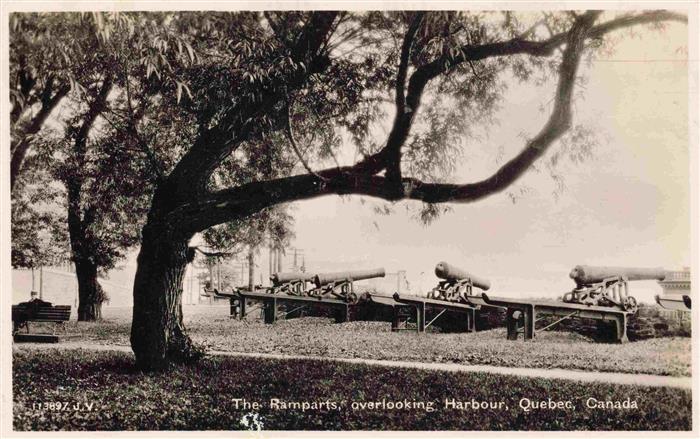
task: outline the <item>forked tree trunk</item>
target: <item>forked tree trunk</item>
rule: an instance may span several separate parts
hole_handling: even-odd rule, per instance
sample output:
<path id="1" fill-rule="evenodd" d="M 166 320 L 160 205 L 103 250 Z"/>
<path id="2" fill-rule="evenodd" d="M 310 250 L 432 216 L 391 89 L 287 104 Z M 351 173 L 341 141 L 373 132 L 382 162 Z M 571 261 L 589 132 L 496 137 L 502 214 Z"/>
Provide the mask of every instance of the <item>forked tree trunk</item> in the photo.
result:
<path id="1" fill-rule="evenodd" d="M 78 321 L 95 321 L 101 319 L 101 312 L 102 304 L 105 298 L 102 288 L 97 279 L 97 267 L 92 261 L 76 261 L 75 264 L 78 283 L 79 306 L 78 307 Z"/>
<path id="2" fill-rule="evenodd" d="M 78 294 L 79 298 L 78 311 L 78 321 L 95 321 L 101 319 L 101 309 L 102 303 L 105 299 L 105 294 L 97 280 L 97 266 L 94 262 L 88 249 L 90 245 L 85 230 L 86 225 L 80 215 L 80 183 L 70 180 L 67 184 L 68 202 L 68 213 L 67 218 L 72 257 L 75 266 L 78 283 Z"/>
<path id="3" fill-rule="evenodd" d="M 169 363 L 189 363 L 202 357 L 202 351 L 196 348 L 187 334 L 184 327 L 181 301 L 183 288 L 183 281 L 188 260 L 188 243 L 186 238 L 175 238 L 160 227 L 147 225 L 144 229 L 134 286 L 133 297 L 134 301 L 131 334 L 131 343 L 136 359 L 137 366 L 143 370 L 161 370 L 166 368 Z"/>
<path id="4" fill-rule="evenodd" d="M 85 209 L 81 207 L 81 201 L 85 185 L 85 177 L 82 172 L 86 162 L 88 136 L 96 120 L 107 104 L 107 97 L 112 87 L 111 77 L 107 76 L 104 80 L 99 92 L 98 98 L 92 101 L 87 112 L 83 115 L 82 124 L 78 126 L 71 126 L 69 131 L 73 137 L 72 154 L 78 169 L 68 172 L 64 181 L 67 191 L 68 210 L 67 215 L 68 229 L 72 255 L 75 264 L 78 281 L 79 296 L 78 321 L 94 321 L 101 318 L 101 306 L 106 297 L 97 280 L 97 265 L 94 261 L 96 257 L 93 236 L 87 232 L 93 224 L 95 217 L 95 206 Z M 69 89 L 65 88 L 65 94 Z"/>

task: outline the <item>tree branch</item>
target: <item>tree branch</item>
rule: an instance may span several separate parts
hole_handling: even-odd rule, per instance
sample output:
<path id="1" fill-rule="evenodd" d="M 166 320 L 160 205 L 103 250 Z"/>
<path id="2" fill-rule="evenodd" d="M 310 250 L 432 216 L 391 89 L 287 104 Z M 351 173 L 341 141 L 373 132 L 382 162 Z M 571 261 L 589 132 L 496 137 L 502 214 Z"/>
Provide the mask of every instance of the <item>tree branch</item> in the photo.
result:
<path id="1" fill-rule="evenodd" d="M 518 54 L 526 54 L 534 56 L 549 56 L 558 47 L 567 41 L 568 32 L 563 32 L 541 41 L 526 40 L 519 38 L 515 38 L 505 41 L 486 44 L 476 46 L 470 45 L 464 45 L 458 55 L 454 56 L 444 55 L 421 67 L 422 71 L 420 77 L 429 80 L 467 60 L 474 61 L 492 57 L 497 57 Z M 587 38 L 597 38 L 615 30 L 635 25 L 653 23 L 661 21 L 675 21 L 687 23 L 687 17 L 681 14 L 660 10 L 622 16 L 592 27 L 587 34 Z"/>
<path id="2" fill-rule="evenodd" d="M 409 91 L 409 96 L 405 96 L 405 85 L 411 50 L 416 34 L 420 27 L 424 17 L 425 12 L 417 12 L 407 31 L 402 44 L 399 67 L 395 87 L 395 94 L 396 114 L 392 129 L 386 143 L 383 161 L 387 171 L 386 175 L 391 182 L 398 184 L 401 178 L 401 148 L 404 143 L 412 124 L 420 97 Z"/>
<path id="3" fill-rule="evenodd" d="M 22 133 L 13 133 L 10 147 L 11 153 L 11 191 L 14 186 L 19 175 L 23 161 L 30 146 L 32 137 L 40 131 L 43 125 L 51 113 L 70 90 L 70 86 L 64 85 L 58 89 L 54 95 L 45 101 L 42 101 L 42 105 L 38 113 L 31 120 L 25 128 L 21 130 L 17 128 Z"/>
<path id="4" fill-rule="evenodd" d="M 161 164 L 156 155 L 154 150 L 144 141 L 139 132 L 137 127 L 138 121 L 142 119 L 145 114 L 147 103 L 147 97 L 142 102 L 142 104 L 137 112 L 134 111 L 132 104 L 128 68 L 126 64 L 122 64 L 123 79 L 125 83 L 128 118 L 127 124 L 129 133 L 132 138 L 140 149 L 146 156 L 156 174 L 156 182 L 162 181 L 165 177 Z"/>
<path id="5" fill-rule="evenodd" d="M 294 151 L 300 161 L 308 173 L 322 180 L 326 180 L 325 179 L 312 170 L 312 169 L 306 161 L 296 143 L 293 132 L 292 128 L 291 115 L 291 103 L 287 101 L 287 115 L 285 131 L 286 136 Z"/>
<path id="6" fill-rule="evenodd" d="M 267 207 L 280 203 L 308 199 L 330 194 L 356 194 L 377 197 L 389 200 L 412 199 L 431 203 L 454 202 L 472 202 L 503 190 L 524 174 L 535 161 L 571 126 L 571 100 L 577 72 L 586 39 L 600 36 L 605 33 L 626 26 L 663 19 L 684 20 L 682 16 L 661 11 L 616 19 L 598 26 L 592 26 L 600 11 L 579 16 L 569 32 L 538 43 L 512 40 L 504 43 L 495 43 L 474 47 L 466 51 L 463 60 L 475 60 L 490 56 L 499 56 L 516 53 L 528 53 L 541 56 L 552 51 L 561 44 L 566 43 L 559 71 L 559 80 L 555 96 L 555 102 L 551 115 L 539 133 L 527 143 L 523 150 L 489 177 L 478 182 L 466 184 L 426 183 L 413 178 L 400 179 L 401 192 L 397 192 L 395 183 L 391 178 L 368 173 L 380 166 L 387 148 L 350 167 L 327 169 L 316 173 L 328 180 L 322 185 L 316 176 L 309 174 L 251 183 L 213 193 L 196 202 L 183 205 L 171 213 L 171 219 L 189 231 L 197 232 L 217 224 L 243 217 Z M 414 96 L 419 98 L 426 83 L 432 76 L 432 69 L 420 67 L 412 76 L 407 97 Z"/>
<path id="7" fill-rule="evenodd" d="M 89 105 L 88 110 L 83 117 L 83 122 L 79 129 L 76 132 L 74 141 L 76 145 L 84 145 L 87 141 L 90 132 L 96 120 L 105 109 L 107 105 L 107 99 L 113 85 L 113 80 L 108 74 L 103 81 L 98 93 Z"/>
<path id="8" fill-rule="evenodd" d="M 424 11 L 417 11 L 404 37 L 401 50 L 399 67 L 396 80 L 395 89 L 395 102 L 397 111 L 397 115 L 404 113 L 405 99 L 405 84 L 410 57 L 411 50 L 415 37 L 425 15 Z"/>
<path id="9" fill-rule="evenodd" d="M 85 163 L 87 152 L 87 140 L 96 120 L 103 111 L 107 105 L 107 99 L 113 84 L 112 78 L 108 75 L 104 80 L 95 98 L 89 103 L 87 112 L 82 117 L 82 124 L 78 127 L 69 127 L 68 132 L 72 134 L 72 153 L 75 158 L 77 169 L 65 173 L 64 183 L 67 191 L 67 219 L 71 248 L 74 256 L 83 254 L 85 246 L 89 245 L 89 240 L 86 240 L 87 231 L 94 220 L 96 215 L 96 204 L 88 204 L 83 212 L 81 205 L 84 189 L 84 181 Z"/>
<path id="10" fill-rule="evenodd" d="M 28 72 L 26 64 L 26 58 L 24 54 L 21 54 L 19 60 L 19 70 L 17 74 L 17 87 L 15 90 L 21 97 L 22 102 L 15 102 L 11 111 L 10 125 L 13 129 L 20 119 L 25 110 L 31 107 L 38 98 L 36 93 L 31 93 L 34 91 L 37 80 Z"/>
<path id="11" fill-rule="evenodd" d="M 263 14 L 271 28 L 275 36 L 279 42 L 286 45 L 287 42 L 276 20 L 272 15 L 270 11 L 264 11 Z"/>
<path id="12" fill-rule="evenodd" d="M 419 67 L 413 73 L 409 81 L 406 104 L 414 113 L 418 109 L 423 92 L 429 81 L 452 68 L 466 61 L 471 62 L 489 58 L 523 54 L 540 57 L 549 56 L 567 40 L 568 32 L 563 32 L 541 41 L 526 40 L 521 37 L 514 38 L 506 41 L 477 45 L 468 44 L 461 47 L 458 55 L 454 56 L 445 55 Z M 622 16 L 592 27 L 587 34 L 587 38 L 598 38 L 610 32 L 630 26 L 665 21 L 687 22 L 687 16 L 667 11 L 652 11 L 639 14 Z M 396 119 L 384 148 L 380 151 L 367 157 L 357 164 L 358 171 L 370 174 L 375 174 L 386 168 L 391 155 L 389 151 L 396 148 L 397 143 L 401 147 L 408 136 L 411 125 L 410 121 Z M 397 181 L 397 174 L 392 180 Z"/>
<path id="13" fill-rule="evenodd" d="M 533 139 L 519 155 L 507 163 L 490 178 L 476 184 L 460 185 L 428 184 L 414 179 L 401 179 L 399 183 L 401 192 L 397 192 L 395 182 L 388 177 L 358 174 L 356 168 L 328 169 L 319 174 L 328 180 L 322 185 L 312 176 L 297 176 L 265 182 L 255 182 L 237 188 L 216 192 L 204 205 L 198 204 L 187 206 L 175 215 L 179 218 L 187 218 L 193 222 L 184 226 L 199 231 L 234 217 L 243 216 L 269 205 L 294 200 L 310 198 L 332 193 L 348 193 L 369 195 L 390 200 L 407 199 L 416 199 L 428 202 L 471 201 L 501 190 L 518 178 L 571 124 L 571 98 L 577 70 L 587 34 L 599 13 L 592 12 L 583 16 L 572 26 L 560 69 L 556 100 L 551 116 L 540 133 Z"/>
<path id="14" fill-rule="evenodd" d="M 223 118 L 222 122 L 216 126 L 203 132 L 175 167 L 168 178 L 167 188 L 163 188 L 163 192 L 168 192 L 169 205 L 194 198 L 206 192 L 206 184 L 209 178 L 221 161 L 234 151 L 237 146 L 250 139 L 258 131 L 259 115 L 267 113 L 274 115 L 275 129 L 284 129 L 284 121 L 281 112 L 275 113 L 274 107 L 284 101 L 284 94 L 276 84 L 260 83 L 257 91 L 250 91 L 251 96 L 258 96 L 255 101 L 244 101 L 230 110 Z M 310 75 L 327 67 L 327 60 L 318 52 L 337 15 L 337 12 L 327 12 L 314 12 L 308 22 L 297 37 L 290 51 L 291 56 L 296 63 L 304 63 L 306 69 L 300 68 L 293 72 L 285 79 L 284 83 L 290 91 L 302 85 Z"/>

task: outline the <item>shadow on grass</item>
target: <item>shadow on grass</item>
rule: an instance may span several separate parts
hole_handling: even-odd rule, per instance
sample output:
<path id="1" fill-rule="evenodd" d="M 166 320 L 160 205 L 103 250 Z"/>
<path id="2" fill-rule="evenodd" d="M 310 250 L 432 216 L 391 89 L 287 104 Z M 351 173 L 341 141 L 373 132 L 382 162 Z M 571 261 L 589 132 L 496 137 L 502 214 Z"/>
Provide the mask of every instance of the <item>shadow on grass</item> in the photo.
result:
<path id="1" fill-rule="evenodd" d="M 573 381 L 537 379 L 479 373 L 451 373 L 303 360 L 279 360 L 252 358 L 206 358 L 195 366 L 175 366 L 165 373 L 142 373 L 135 370 L 132 355 L 121 352 L 100 352 L 81 350 L 15 351 L 13 367 L 14 425 L 15 430 L 241 430 L 250 424 L 250 416 L 255 416 L 262 429 L 283 430 L 681 430 L 691 429 L 691 392 L 676 389 L 577 383 Z M 462 410 L 445 404 L 448 400 L 502 403 L 500 408 Z M 571 408 L 525 410 L 521 406 L 524 399 L 537 402 L 570 401 Z M 636 407 L 603 409 L 586 407 L 590 398 L 601 401 L 634 401 Z M 91 405 L 91 410 L 48 410 L 36 405 L 48 401 L 64 401 L 71 407 Z M 242 399 L 260 406 L 243 405 Z"/>

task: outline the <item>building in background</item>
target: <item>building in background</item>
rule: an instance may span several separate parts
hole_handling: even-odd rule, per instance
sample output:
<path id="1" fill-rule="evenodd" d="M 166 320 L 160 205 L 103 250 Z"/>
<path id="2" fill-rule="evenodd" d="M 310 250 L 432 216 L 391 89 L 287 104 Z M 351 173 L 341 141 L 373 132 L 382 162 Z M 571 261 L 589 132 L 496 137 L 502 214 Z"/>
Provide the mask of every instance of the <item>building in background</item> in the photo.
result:
<path id="1" fill-rule="evenodd" d="M 691 302 L 691 280 L 689 267 L 685 267 L 681 271 L 668 271 L 664 280 L 658 282 L 663 290 L 662 294 L 656 296 L 657 303 L 664 308 L 680 312 L 679 318 L 684 319 L 690 319 L 690 313 L 685 312 L 690 310 Z"/>

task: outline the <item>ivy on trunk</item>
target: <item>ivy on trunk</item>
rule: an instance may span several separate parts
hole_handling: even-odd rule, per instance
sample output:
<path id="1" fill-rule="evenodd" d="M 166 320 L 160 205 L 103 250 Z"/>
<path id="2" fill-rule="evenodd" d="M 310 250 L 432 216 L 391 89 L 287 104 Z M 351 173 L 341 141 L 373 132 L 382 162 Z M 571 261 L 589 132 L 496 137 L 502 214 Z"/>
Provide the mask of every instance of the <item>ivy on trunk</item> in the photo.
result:
<path id="1" fill-rule="evenodd" d="M 137 259 L 138 265 L 135 279 L 134 290 L 140 293 L 134 295 L 133 317 L 131 331 L 131 343 L 138 363 L 143 370 L 161 370 L 167 367 L 169 362 L 190 363 L 202 357 L 202 351 L 193 345 L 184 327 L 181 301 L 183 280 L 189 259 L 188 239 L 170 229 L 165 225 L 155 225 L 156 219 L 144 228 L 141 248 Z"/>

